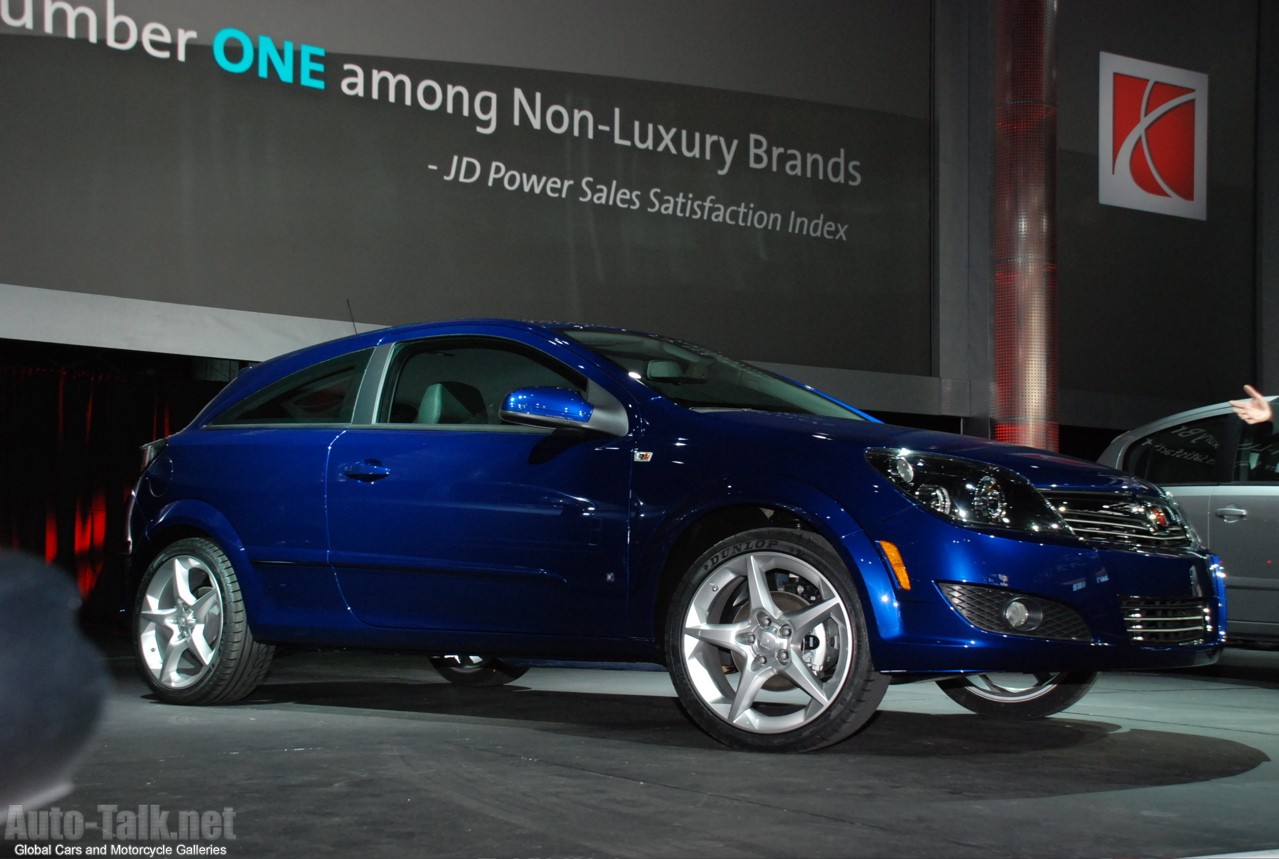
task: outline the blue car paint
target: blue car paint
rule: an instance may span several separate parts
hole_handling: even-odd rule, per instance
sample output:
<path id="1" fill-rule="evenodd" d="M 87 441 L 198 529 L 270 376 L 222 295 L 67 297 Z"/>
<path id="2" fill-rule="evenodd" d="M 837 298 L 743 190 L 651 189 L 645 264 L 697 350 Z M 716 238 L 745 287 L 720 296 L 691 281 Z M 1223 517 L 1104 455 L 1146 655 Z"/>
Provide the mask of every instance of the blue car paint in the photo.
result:
<path id="1" fill-rule="evenodd" d="M 621 628 L 624 617 L 630 451 L 614 439 L 563 439 L 543 432 L 466 432 L 351 428 L 334 442 L 328 482 L 331 560 L 354 615 L 373 626 L 451 629 L 463 618 L 462 630 L 535 634 L 551 626 L 599 637 Z M 391 476 L 372 485 L 342 477 L 341 464 L 370 456 L 390 469 Z"/>
<path id="2" fill-rule="evenodd" d="M 541 326 L 492 320 L 387 328 L 312 347 L 252 368 L 227 386 L 169 446 L 140 482 L 133 522 L 135 553 L 142 560 L 163 545 L 174 526 L 207 534 L 226 549 L 240 575 L 251 626 L 259 640 L 336 646 L 363 645 L 601 659 L 659 659 L 658 625 L 670 551 L 695 523 L 730 508 L 767 507 L 792 515 L 832 544 L 850 571 L 865 606 L 875 664 L 880 671 L 914 673 L 1003 670 L 1087 670 L 1203 664 L 1215 658 L 1221 639 L 1190 647 L 1138 647 L 1127 641 L 1112 604 L 1118 596 L 1208 594 L 1219 622 L 1225 598 L 1210 555 L 1189 551 L 1171 555 L 1094 549 L 1073 541 L 964 528 L 919 508 L 865 461 L 866 447 L 912 448 L 993 463 L 1018 472 L 1040 489 L 1155 492 L 1134 478 L 1092 463 L 978 439 L 862 421 L 744 411 L 695 412 L 669 401 L 577 343 Z M 489 447 L 496 470 L 480 481 L 457 476 L 445 485 L 452 496 L 400 495 L 398 505 L 376 495 L 397 476 L 430 466 L 429 431 L 364 426 L 248 430 L 205 427 L 229 405 L 291 373 L 345 352 L 438 335 L 488 335 L 535 347 L 590 377 L 625 409 L 630 431 L 623 437 L 567 437 L 544 430 L 493 434 L 447 431 L 438 447 L 472 444 Z M 1027 591 L 1072 605 L 1086 616 L 1096 635 L 1089 642 L 1051 641 L 979 631 L 942 598 L 935 581 L 958 581 Z M 558 445 L 553 456 L 573 492 L 537 484 L 537 448 Z M 897 584 L 878 546 L 881 539 L 898 545 L 913 579 L 909 591 Z M 401 539 L 414 515 L 431 517 L 434 534 L 412 536 L 394 551 L 378 549 Z M 352 465 L 390 469 L 388 480 L 349 475 Z M 221 471 L 229 451 L 248 473 Z M 489 553 L 484 563 L 468 560 L 467 545 Z M 523 476 L 502 477 L 502 458 Z"/>

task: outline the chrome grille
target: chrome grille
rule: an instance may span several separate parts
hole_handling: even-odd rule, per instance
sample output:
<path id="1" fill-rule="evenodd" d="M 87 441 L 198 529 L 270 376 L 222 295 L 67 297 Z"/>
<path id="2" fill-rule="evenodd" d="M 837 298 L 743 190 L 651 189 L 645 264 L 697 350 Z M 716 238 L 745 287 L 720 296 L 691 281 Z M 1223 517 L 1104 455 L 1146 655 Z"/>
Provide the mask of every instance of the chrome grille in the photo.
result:
<path id="1" fill-rule="evenodd" d="M 1043 492 L 1045 497 L 1077 537 L 1091 544 L 1110 547 L 1156 550 L 1175 550 L 1191 547 L 1194 541 L 1178 509 L 1166 500 L 1150 496 L 1129 494 L 1073 492 Z"/>
<path id="2" fill-rule="evenodd" d="M 1150 599 L 1132 597 L 1122 599 L 1121 604 L 1124 621 L 1129 637 L 1133 642 L 1148 645 L 1188 645 L 1204 643 L 1212 638 L 1214 625 L 1210 608 L 1204 600 L 1172 600 Z"/>

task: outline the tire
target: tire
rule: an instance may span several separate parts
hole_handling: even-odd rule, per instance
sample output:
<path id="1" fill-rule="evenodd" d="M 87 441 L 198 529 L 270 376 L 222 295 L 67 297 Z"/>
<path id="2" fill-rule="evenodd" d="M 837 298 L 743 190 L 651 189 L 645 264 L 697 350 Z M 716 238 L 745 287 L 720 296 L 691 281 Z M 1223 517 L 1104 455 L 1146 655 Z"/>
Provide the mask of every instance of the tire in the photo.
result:
<path id="1" fill-rule="evenodd" d="M 938 681 L 939 687 L 954 701 L 969 710 L 980 715 L 1006 719 L 1026 720 L 1042 718 L 1055 714 L 1071 706 L 1083 697 L 1095 682 L 1098 674 L 1085 672 L 1044 672 L 1035 674 L 991 674 L 969 675 Z"/>
<path id="2" fill-rule="evenodd" d="M 519 678 L 528 670 L 527 666 L 514 665 L 493 657 L 484 657 L 472 655 L 450 654 L 429 657 L 433 667 L 450 683 L 469 686 L 498 686 L 507 684 Z"/>
<path id="3" fill-rule="evenodd" d="M 257 642 L 250 631 L 236 573 L 225 553 L 215 543 L 203 538 L 185 538 L 170 545 L 153 560 L 141 580 L 134 613 L 134 631 L 141 674 L 158 698 L 168 703 L 202 705 L 223 704 L 239 700 L 253 691 L 268 674 L 275 648 Z"/>
<path id="4" fill-rule="evenodd" d="M 855 733 L 872 717 L 888 686 L 888 678 L 873 669 L 862 605 L 847 569 L 829 544 L 816 535 L 791 529 L 764 528 L 742 532 L 711 547 L 690 567 L 676 587 L 666 624 L 665 647 L 673 683 L 685 712 L 711 737 L 733 748 L 753 751 L 804 752 L 835 744 Z"/>

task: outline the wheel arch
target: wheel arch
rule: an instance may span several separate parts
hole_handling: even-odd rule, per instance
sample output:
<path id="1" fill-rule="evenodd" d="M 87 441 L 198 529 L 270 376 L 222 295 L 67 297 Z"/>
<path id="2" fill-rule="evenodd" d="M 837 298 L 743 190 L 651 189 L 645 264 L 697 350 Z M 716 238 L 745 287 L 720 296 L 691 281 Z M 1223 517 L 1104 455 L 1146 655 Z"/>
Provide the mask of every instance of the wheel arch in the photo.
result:
<path id="1" fill-rule="evenodd" d="M 695 507 L 680 517 L 661 544 L 670 548 L 660 553 L 661 560 L 653 565 L 652 584 L 646 602 L 651 607 L 652 629 L 648 630 L 661 650 L 666 620 L 673 594 L 683 573 L 705 551 L 721 540 L 751 528 L 768 527 L 792 528 L 820 536 L 828 542 L 843 561 L 864 606 L 872 652 L 876 651 L 881 629 L 898 630 L 900 623 L 891 575 L 878 548 L 869 539 L 853 516 L 833 499 L 806 485 L 777 484 L 750 489 L 735 481 L 717 488 L 706 497 L 719 497 L 721 505 Z"/>
<path id="2" fill-rule="evenodd" d="M 237 575 L 251 630 L 254 622 L 253 607 L 261 602 L 260 586 L 255 576 L 246 574 L 252 567 L 246 548 L 228 519 L 215 508 L 205 502 L 193 500 L 183 500 L 170 503 L 154 516 L 143 531 L 140 539 L 135 539 L 130 557 L 127 595 L 129 607 L 133 605 L 141 579 L 152 562 L 166 547 L 179 540 L 190 537 L 204 538 L 214 542 L 226 555 Z"/>

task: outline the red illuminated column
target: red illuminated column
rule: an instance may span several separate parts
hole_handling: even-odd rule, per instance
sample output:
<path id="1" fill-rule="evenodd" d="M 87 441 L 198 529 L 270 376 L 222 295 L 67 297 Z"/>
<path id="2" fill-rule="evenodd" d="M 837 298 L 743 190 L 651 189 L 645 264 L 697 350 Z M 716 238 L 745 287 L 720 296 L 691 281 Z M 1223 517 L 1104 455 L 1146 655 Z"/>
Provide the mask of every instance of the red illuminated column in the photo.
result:
<path id="1" fill-rule="evenodd" d="M 993 414 L 996 439 L 1058 450 L 1055 198 L 1057 97 L 1055 75 L 1055 0 L 996 0 L 996 93 L 994 239 L 995 386 Z"/>

